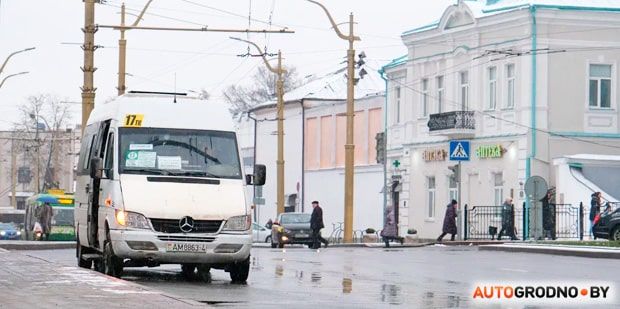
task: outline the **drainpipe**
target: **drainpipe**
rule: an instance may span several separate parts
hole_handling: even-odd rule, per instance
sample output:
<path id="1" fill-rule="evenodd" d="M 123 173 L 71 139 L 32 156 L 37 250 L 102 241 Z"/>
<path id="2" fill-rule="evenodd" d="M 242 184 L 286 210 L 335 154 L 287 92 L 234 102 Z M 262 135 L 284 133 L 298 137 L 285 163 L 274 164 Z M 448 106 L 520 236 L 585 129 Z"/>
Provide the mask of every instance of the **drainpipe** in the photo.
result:
<path id="1" fill-rule="evenodd" d="M 301 212 L 304 212 L 305 208 L 304 206 L 305 204 L 305 115 L 304 100 L 303 97 L 300 101 L 300 103 L 302 111 L 302 125 L 301 123 L 302 129 L 302 142 L 301 165 L 301 196 L 302 194 L 301 203 Z"/>
<path id="2" fill-rule="evenodd" d="M 384 120 L 384 133 L 385 149 L 385 153 L 383 165 L 383 211 L 382 215 L 383 221 L 383 226 L 385 226 L 385 216 L 387 205 L 387 146 L 387 120 L 388 98 L 388 80 L 385 76 L 385 71 L 380 68 L 379 73 L 381 77 L 385 82 L 385 97 Z"/>
<path id="3" fill-rule="evenodd" d="M 537 103 L 537 30 L 537 24 L 536 15 L 537 7 L 533 4 L 530 9 L 532 20 L 531 33 L 532 31 L 531 42 L 532 57 L 531 64 L 531 130 L 531 150 L 526 162 L 526 179 L 530 179 L 532 172 L 532 161 L 535 160 L 537 153 L 537 117 L 536 113 Z M 528 220 L 525 220 L 525 229 L 529 231 Z M 528 200 L 526 200 L 527 208 L 530 209 L 530 204 Z"/>

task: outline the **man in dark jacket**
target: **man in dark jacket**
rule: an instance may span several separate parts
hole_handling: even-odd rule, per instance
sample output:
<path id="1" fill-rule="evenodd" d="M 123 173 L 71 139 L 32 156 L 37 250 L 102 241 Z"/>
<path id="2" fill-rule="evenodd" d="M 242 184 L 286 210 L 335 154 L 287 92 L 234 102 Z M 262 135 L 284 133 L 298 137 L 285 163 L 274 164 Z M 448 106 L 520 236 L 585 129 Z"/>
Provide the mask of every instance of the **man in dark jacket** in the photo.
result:
<path id="1" fill-rule="evenodd" d="M 514 222 L 514 208 L 512 204 L 512 198 L 508 196 L 502 206 L 502 211 L 501 215 L 502 221 L 502 228 L 498 235 L 498 240 L 501 240 L 501 238 L 504 234 L 504 232 L 513 240 L 517 240 L 515 233 Z"/>
<path id="2" fill-rule="evenodd" d="M 593 231 L 594 221 L 596 217 L 600 212 L 601 208 L 601 193 L 599 192 L 594 192 L 591 196 L 591 206 L 589 215 L 590 223 L 591 223 L 590 228 L 590 233 L 591 237 L 593 235 Z"/>
<path id="3" fill-rule="evenodd" d="M 457 208 L 458 203 L 456 200 L 452 200 L 450 204 L 448 204 L 444 219 L 442 233 L 437 239 L 438 242 L 441 242 L 444 236 L 451 233 L 451 241 L 455 241 L 455 236 L 457 233 L 456 219 L 457 215 Z"/>
<path id="4" fill-rule="evenodd" d="M 324 228 L 323 217 L 323 213 L 318 201 L 312 201 L 313 210 L 310 222 L 312 231 L 313 241 L 312 249 L 320 249 L 320 243 L 322 243 L 327 247 L 329 242 L 321 236 L 321 229 Z"/>

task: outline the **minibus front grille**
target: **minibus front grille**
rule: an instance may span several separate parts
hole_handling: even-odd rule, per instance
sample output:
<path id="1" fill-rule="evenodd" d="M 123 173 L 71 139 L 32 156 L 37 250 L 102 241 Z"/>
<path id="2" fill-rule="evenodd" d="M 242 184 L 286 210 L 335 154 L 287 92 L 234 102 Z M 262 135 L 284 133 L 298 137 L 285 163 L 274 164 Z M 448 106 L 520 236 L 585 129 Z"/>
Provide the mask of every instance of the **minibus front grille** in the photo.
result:
<path id="1" fill-rule="evenodd" d="M 215 237 L 197 237 L 178 235 L 161 235 L 157 236 L 159 240 L 163 241 L 180 242 L 213 242 L 215 239 Z"/>
<path id="2" fill-rule="evenodd" d="M 181 220 L 171 219 L 161 219 L 151 218 L 150 220 L 155 231 L 163 233 L 185 233 L 181 230 L 179 222 Z M 193 229 L 187 233 L 216 233 L 219 231 L 223 221 L 221 220 L 195 220 Z"/>

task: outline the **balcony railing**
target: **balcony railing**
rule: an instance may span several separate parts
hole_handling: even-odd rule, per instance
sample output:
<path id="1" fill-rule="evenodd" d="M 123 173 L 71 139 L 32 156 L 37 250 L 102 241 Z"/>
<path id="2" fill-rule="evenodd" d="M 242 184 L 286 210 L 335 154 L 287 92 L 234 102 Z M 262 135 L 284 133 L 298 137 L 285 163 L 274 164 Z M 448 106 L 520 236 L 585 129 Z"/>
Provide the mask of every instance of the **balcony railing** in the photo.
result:
<path id="1" fill-rule="evenodd" d="M 465 137 L 472 136 L 475 132 L 475 111 L 454 111 L 435 114 L 431 114 L 428 123 L 429 131 L 431 135 L 446 135 L 450 137 Z"/>

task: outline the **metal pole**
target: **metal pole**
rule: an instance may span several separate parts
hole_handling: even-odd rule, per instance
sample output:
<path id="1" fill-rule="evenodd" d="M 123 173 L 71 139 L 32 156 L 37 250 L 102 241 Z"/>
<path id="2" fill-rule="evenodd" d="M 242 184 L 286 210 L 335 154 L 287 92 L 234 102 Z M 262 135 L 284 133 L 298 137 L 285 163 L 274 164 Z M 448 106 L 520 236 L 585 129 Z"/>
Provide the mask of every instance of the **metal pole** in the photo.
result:
<path id="1" fill-rule="evenodd" d="M 39 128 L 39 115 L 38 110 L 36 115 L 35 122 L 36 120 L 35 127 L 36 131 L 35 132 L 36 154 L 36 188 L 35 193 L 39 194 L 40 188 L 40 149 Z"/>
<path id="2" fill-rule="evenodd" d="M 125 83 L 126 71 L 126 46 L 127 42 L 125 38 L 125 29 L 121 27 L 120 31 L 119 48 L 119 65 L 118 80 L 118 84 L 117 88 L 119 96 L 124 94 L 126 89 Z M 125 27 L 125 3 L 123 3 L 121 7 L 121 26 Z"/>
<path id="3" fill-rule="evenodd" d="M 284 142 L 283 137 L 284 133 L 283 122 L 284 117 L 283 82 L 282 55 L 281 50 L 278 53 L 278 64 L 277 73 L 278 77 L 277 84 L 277 116 L 278 120 L 277 127 L 278 151 L 277 166 L 277 213 L 278 215 L 284 212 L 284 167 L 285 163 L 284 158 Z"/>
<path id="4" fill-rule="evenodd" d="M 347 123 L 345 153 L 345 190 L 344 225 L 344 243 L 351 243 L 353 239 L 352 237 L 353 215 L 354 187 L 354 134 L 354 79 L 355 51 L 353 46 L 354 40 L 354 19 L 353 14 L 350 14 L 349 23 L 349 47 L 347 55 L 347 75 Z"/>
<path id="5" fill-rule="evenodd" d="M 16 175 L 17 177 L 16 164 L 17 164 L 16 159 L 16 154 L 14 149 L 15 145 L 14 144 L 14 140 L 11 140 L 11 167 L 12 165 L 11 172 L 11 186 L 12 192 L 11 201 L 11 205 L 14 209 L 18 208 L 16 206 L 16 186 L 17 182 Z"/>
<path id="6" fill-rule="evenodd" d="M 81 122 L 82 134 L 84 133 L 87 121 L 90 114 L 94 107 L 95 95 L 96 88 L 94 88 L 94 73 L 96 69 L 94 66 L 94 52 L 97 48 L 94 43 L 94 36 L 97 30 L 95 23 L 95 3 L 99 0 L 84 0 L 85 10 L 84 28 L 82 30 L 84 33 L 84 43 L 82 47 L 84 52 L 84 64 L 81 68 L 83 72 L 83 86 L 81 87 L 82 93 L 82 117 Z"/>
<path id="7" fill-rule="evenodd" d="M 461 188 L 462 178 L 462 161 L 458 161 L 458 177 L 457 181 L 458 199 L 458 203 L 460 206 L 462 202 L 461 198 L 462 198 Z M 458 234 L 458 240 L 462 240 L 464 239 L 462 234 L 464 233 L 461 229 L 462 225 L 463 227 L 462 221 L 464 218 L 462 215 L 461 207 L 459 207 L 458 213 L 458 217 L 459 217 L 457 221 L 458 226 L 457 227 L 457 231 L 461 231 Z"/>

